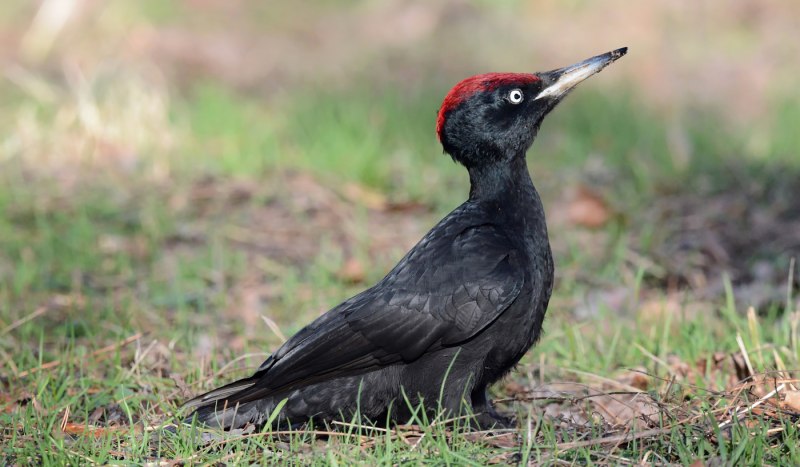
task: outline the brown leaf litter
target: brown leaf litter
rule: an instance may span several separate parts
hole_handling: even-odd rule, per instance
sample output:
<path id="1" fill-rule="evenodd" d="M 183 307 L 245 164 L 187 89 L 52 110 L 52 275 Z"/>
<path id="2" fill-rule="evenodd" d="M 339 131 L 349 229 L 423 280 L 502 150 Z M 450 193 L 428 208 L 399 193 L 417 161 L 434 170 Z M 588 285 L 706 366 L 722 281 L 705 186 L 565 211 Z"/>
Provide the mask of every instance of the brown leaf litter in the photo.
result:
<path id="1" fill-rule="evenodd" d="M 727 439 L 731 436 L 731 428 L 737 424 L 764 432 L 760 427 L 766 426 L 766 436 L 776 439 L 792 424 L 800 425 L 800 376 L 796 372 L 776 371 L 754 374 L 748 363 L 752 358 L 746 351 L 727 354 L 719 352 L 700 359 L 696 362 L 684 362 L 674 357 L 668 358 L 669 370 L 667 378 L 650 375 L 643 369 L 628 370 L 611 379 L 580 372 L 589 382 L 551 382 L 530 387 L 511 382 L 505 386 L 509 398 L 494 401 L 500 404 L 523 404 L 534 418 L 544 417 L 554 422 L 557 429 L 557 451 L 594 446 L 605 446 L 604 454 L 612 454 L 618 448 L 636 440 L 640 449 L 646 450 L 648 442 L 669 443 L 674 429 L 694 437 L 715 440 L 719 433 Z"/>
<path id="2" fill-rule="evenodd" d="M 590 228 L 599 228 L 604 226 L 611 218 L 613 214 L 608 203 L 601 194 L 585 185 L 579 185 L 570 196 L 567 206 L 566 216 L 572 224 L 583 227 Z"/>

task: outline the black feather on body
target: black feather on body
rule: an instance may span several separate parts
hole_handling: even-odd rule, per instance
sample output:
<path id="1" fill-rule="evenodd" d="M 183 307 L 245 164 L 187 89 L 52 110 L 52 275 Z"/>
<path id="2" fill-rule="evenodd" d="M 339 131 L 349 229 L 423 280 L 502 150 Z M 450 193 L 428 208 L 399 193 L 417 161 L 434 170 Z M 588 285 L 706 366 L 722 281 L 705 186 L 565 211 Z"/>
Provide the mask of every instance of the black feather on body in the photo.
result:
<path id="1" fill-rule="evenodd" d="M 437 134 L 446 152 L 470 171 L 470 198 L 439 222 L 379 283 L 325 313 L 286 342 L 260 366 L 254 375 L 195 398 L 186 404 L 201 423 L 224 428 L 238 428 L 248 423 L 263 424 L 283 400 L 287 401 L 273 419 L 279 423 L 293 425 L 357 415 L 380 422 L 389 419 L 404 423 L 410 415 L 408 404 L 423 404 L 428 411 L 444 410 L 450 416 L 470 408 L 479 427 L 505 422 L 488 404 L 486 387 L 504 376 L 538 340 L 553 286 L 554 270 L 542 203 L 528 173 L 525 157 L 546 115 L 579 82 L 625 54 L 627 49 L 619 49 L 561 69 L 536 74 L 496 73 L 475 76 L 462 81 L 447 94 L 437 119 Z"/>
<path id="2" fill-rule="evenodd" d="M 195 407 L 200 422 L 229 429 L 264 422 L 279 401 L 288 399 L 278 419 L 296 423 L 311 420 L 328 420 L 357 413 L 363 417 L 379 421 L 388 415 L 401 423 L 409 415 L 405 398 L 414 405 L 423 401 L 434 410 L 440 406 L 452 413 L 461 412 L 463 399 L 477 413 L 493 413 L 487 403 L 485 388 L 509 371 L 538 338 L 553 283 L 553 265 L 541 203 L 526 171 L 507 171 L 514 188 L 499 191 L 494 199 L 470 199 L 443 219 L 380 282 L 321 316 L 286 342 L 252 376 L 187 402 L 187 407 Z"/>

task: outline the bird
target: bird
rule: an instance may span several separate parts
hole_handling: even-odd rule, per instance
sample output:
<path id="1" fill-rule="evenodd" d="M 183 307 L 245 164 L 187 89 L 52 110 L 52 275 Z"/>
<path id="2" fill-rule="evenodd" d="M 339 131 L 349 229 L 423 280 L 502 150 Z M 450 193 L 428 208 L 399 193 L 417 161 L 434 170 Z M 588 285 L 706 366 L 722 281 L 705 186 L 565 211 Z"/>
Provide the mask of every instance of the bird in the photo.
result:
<path id="1" fill-rule="evenodd" d="M 488 387 L 508 374 L 539 338 L 554 283 L 554 268 L 543 204 L 529 174 L 526 156 L 545 117 L 575 86 L 627 53 L 626 46 L 553 71 L 530 73 L 485 73 L 462 80 L 447 93 L 436 117 L 436 134 L 445 153 L 469 171 L 469 198 L 440 221 L 375 285 L 335 306 L 295 334 L 266 359 L 252 375 L 188 400 L 183 407 L 191 413 L 184 421 L 227 430 L 270 424 L 292 427 L 358 418 L 379 423 L 405 423 L 421 410 L 432 416 L 468 417 L 475 428 L 512 427 L 515 420 L 496 411 L 487 394 Z"/>

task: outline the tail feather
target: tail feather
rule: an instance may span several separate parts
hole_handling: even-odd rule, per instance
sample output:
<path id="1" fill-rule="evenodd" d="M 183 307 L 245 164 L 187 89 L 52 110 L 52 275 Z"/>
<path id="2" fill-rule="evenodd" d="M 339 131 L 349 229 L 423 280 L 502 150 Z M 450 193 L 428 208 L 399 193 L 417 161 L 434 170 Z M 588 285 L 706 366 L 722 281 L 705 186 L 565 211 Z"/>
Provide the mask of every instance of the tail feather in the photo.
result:
<path id="1" fill-rule="evenodd" d="M 236 404 L 233 406 L 222 406 L 214 403 L 197 408 L 185 421 L 190 424 L 195 418 L 197 422 L 208 427 L 230 430 L 241 428 L 250 423 L 257 425 L 263 423 L 263 413 L 261 409 L 262 401 L 255 401 L 242 404 Z"/>
<path id="2" fill-rule="evenodd" d="M 256 380 L 252 378 L 246 378 L 241 380 L 235 381 L 226 385 L 203 394 L 192 399 L 184 403 L 182 407 L 184 409 L 190 409 L 212 404 L 215 402 L 229 399 L 232 396 L 240 392 L 251 388 L 256 382 Z"/>
<path id="3" fill-rule="evenodd" d="M 260 406 L 269 401 L 255 401 L 240 403 L 237 396 L 251 388 L 257 381 L 253 378 L 246 378 L 228 384 L 196 397 L 184 403 L 182 407 L 183 410 L 194 410 L 184 421 L 189 424 L 194 420 L 210 427 L 225 429 L 237 429 L 248 423 L 260 423 L 263 417 Z M 266 405 L 275 405 L 267 403 Z"/>

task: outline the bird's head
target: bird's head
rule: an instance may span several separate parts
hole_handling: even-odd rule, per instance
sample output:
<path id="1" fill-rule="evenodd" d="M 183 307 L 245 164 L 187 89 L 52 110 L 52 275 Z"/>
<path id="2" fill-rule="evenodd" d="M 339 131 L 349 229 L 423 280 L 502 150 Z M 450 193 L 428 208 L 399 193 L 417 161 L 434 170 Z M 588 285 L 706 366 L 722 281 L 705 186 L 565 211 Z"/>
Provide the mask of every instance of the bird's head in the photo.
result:
<path id="1" fill-rule="evenodd" d="M 624 55 L 628 48 L 622 48 L 588 59 L 570 66 L 546 72 L 532 73 L 491 73 L 474 76 L 461 81 L 448 93 L 439 109 L 436 128 L 437 135 L 445 151 L 457 161 L 469 168 L 524 155 L 531 145 L 544 118 L 575 86 Z"/>

